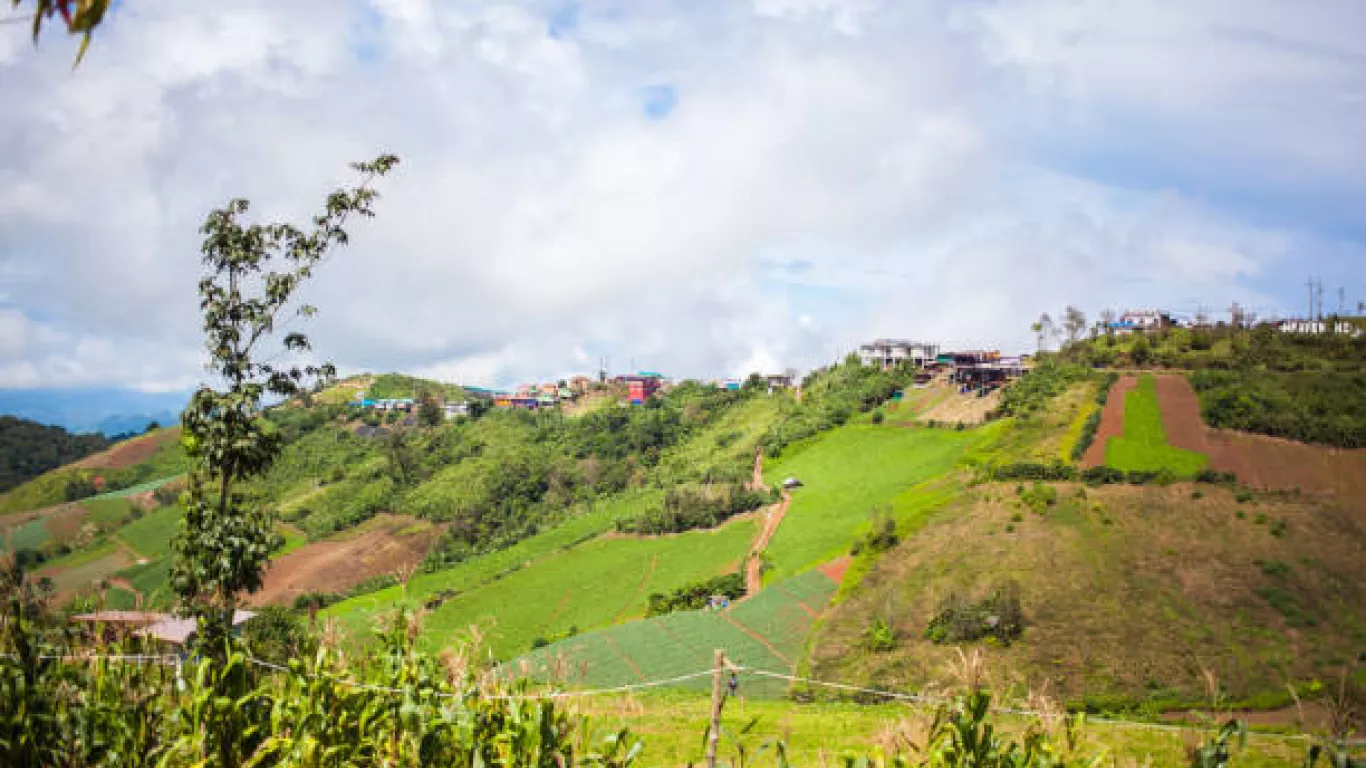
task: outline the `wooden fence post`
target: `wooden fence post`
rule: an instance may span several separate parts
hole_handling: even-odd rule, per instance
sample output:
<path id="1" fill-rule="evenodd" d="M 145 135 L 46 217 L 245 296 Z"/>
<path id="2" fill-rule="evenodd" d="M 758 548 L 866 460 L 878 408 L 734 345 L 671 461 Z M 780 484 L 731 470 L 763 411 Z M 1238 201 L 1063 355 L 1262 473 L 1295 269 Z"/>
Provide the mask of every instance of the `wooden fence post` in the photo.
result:
<path id="1" fill-rule="evenodd" d="M 724 649 L 715 649 L 715 664 L 713 672 L 713 682 L 711 708 L 711 714 L 705 763 L 708 768 L 716 768 L 721 714 L 725 699 L 723 684 L 723 675 L 726 662 Z"/>

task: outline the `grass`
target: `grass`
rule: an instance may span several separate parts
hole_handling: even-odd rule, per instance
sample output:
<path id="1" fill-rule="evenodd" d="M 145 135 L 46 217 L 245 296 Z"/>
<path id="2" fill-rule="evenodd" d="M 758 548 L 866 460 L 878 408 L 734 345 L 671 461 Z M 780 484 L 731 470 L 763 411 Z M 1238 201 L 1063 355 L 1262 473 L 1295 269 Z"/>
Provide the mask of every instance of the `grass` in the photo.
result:
<path id="1" fill-rule="evenodd" d="M 1092 398 L 1081 404 L 1059 443 L 1056 460 L 1068 464 L 1073 463 L 1073 452 L 1080 441 L 1087 421 L 1100 407 Z"/>
<path id="2" fill-rule="evenodd" d="M 658 499 L 658 492 L 643 491 L 618 495 L 576 514 L 560 524 L 505 549 L 471 558 L 451 568 L 416 575 L 403 587 L 397 586 L 381 590 L 335 604 L 323 612 L 358 633 L 373 626 L 376 619 L 401 599 L 420 604 L 438 592 L 449 591 L 467 592 L 504 574 L 554 555 L 612 529 L 616 521 L 637 514 Z"/>
<path id="3" fill-rule="evenodd" d="M 966 449 L 981 439 L 981 431 L 919 428 L 910 429 L 853 425 L 824 434 L 798 450 L 790 450 L 764 469 L 766 479 L 777 481 L 790 476 L 800 479 L 804 486 L 795 490 L 789 512 L 766 551 L 774 567 L 765 579 L 780 580 L 847 553 L 873 507 L 888 504 L 902 492 L 930 478 L 944 474 L 956 464 Z"/>
<path id="4" fill-rule="evenodd" d="M 735 570 L 756 532 L 754 519 L 736 520 L 713 530 L 650 538 L 602 537 L 541 560 L 445 602 L 428 616 L 421 641 L 429 650 L 443 647 L 475 625 L 482 627 L 497 658 L 508 658 L 529 650 L 534 639 L 563 633 L 574 627 L 585 630 L 643 616 L 649 593 L 668 591 L 697 580 Z"/>
<path id="5" fill-rule="evenodd" d="M 514 673 L 590 687 L 608 687 L 685 675 L 709 668 L 716 648 L 724 649 L 734 663 L 758 669 L 791 673 L 814 619 L 814 613 L 820 611 L 835 591 L 834 581 L 814 570 L 765 589 L 722 614 L 705 611 L 685 611 L 618 625 L 563 640 L 521 657 L 509 665 Z M 786 682 L 756 677 L 745 687 L 748 695 L 775 698 L 786 694 Z M 712 683 L 707 677 L 683 682 L 679 687 L 705 691 Z"/>
<path id="6" fill-rule="evenodd" d="M 996 687 L 1049 684 L 1055 695 L 1072 702 L 1104 702 L 1103 707 L 1161 707 L 1203 701 L 1203 685 L 1195 659 L 1214 673 L 1231 700 L 1250 701 L 1261 695 L 1285 695 L 1285 682 L 1335 679 L 1341 660 L 1353 658 L 1366 638 L 1358 607 L 1366 603 L 1366 560 L 1361 559 L 1359 524 L 1351 512 L 1311 499 L 1268 499 L 1264 503 L 1275 518 L 1288 520 L 1294 535 L 1275 538 L 1260 526 L 1236 523 L 1233 491 L 1203 485 L 1203 498 L 1191 500 L 1192 485 L 1087 487 L 1058 483 L 1056 504 L 1037 514 L 1026 510 L 1012 532 L 1004 529 L 1022 509 L 1013 484 L 978 484 L 874 564 L 864 580 L 830 610 L 813 640 L 812 665 L 816 677 L 919 689 L 945 681 L 941 673 L 956 657 L 954 649 L 923 638 L 930 618 L 950 593 L 977 600 L 1003 582 L 1019 585 L 1026 620 L 1023 638 L 1009 647 L 981 647 Z M 877 618 L 891 616 L 900 644 L 893 652 L 876 654 L 862 650 L 863 633 Z M 1292 630 L 1316 621 L 1313 631 Z"/>
<path id="7" fill-rule="evenodd" d="M 144 608 L 168 607 L 173 599 L 170 583 L 170 557 L 126 568 L 113 575 L 126 579 L 144 598 Z"/>
<path id="8" fill-rule="evenodd" d="M 99 524 L 103 529 L 108 530 L 118 527 L 126 522 L 132 517 L 133 507 L 132 503 L 122 498 L 114 498 L 94 498 L 86 500 L 80 503 L 89 510 L 88 520 Z"/>
<path id="9" fill-rule="evenodd" d="M 1156 471 L 1167 470 L 1184 477 L 1193 476 L 1206 466 L 1209 458 L 1203 454 L 1176 448 L 1168 444 L 1158 402 L 1154 376 L 1147 375 L 1140 377 L 1137 385 L 1126 396 L 1125 402 L 1123 435 L 1110 438 L 1105 453 L 1107 465 L 1123 471 Z"/>
<path id="10" fill-rule="evenodd" d="M 909 723 L 913 733 L 924 734 L 931 710 L 899 704 L 866 705 L 824 702 L 805 704 L 748 698 L 752 677 L 741 677 L 740 700 L 729 701 L 722 715 L 721 762 L 731 764 L 736 735 L 745 731 L 751 757 L 764 743 L 781 739 L 786 745 L 787 757 L 793 765 L 841 765 L 840 756 L 847 753 L 868 754 L 878 745 L 880 738 L 899 725 Z M 631 697 L 593 697 L 576 702 L 575 710 L 592 717 L 596 734 L 604 735 L 626 726 L 644 745 L 638 761 L 643 765 L 700 765 L 704 746 L 702 737 L 709 715 L 709 700 L 705 695 L 674 691 L 659 691 Z M 1088 720 L 1082 733 L 1081 754 L 1090 756 L 1103 751 L 1119 765 L 1179 766 L 1188 764 L 1187 744 L 1202 737 L 1201 731 L 1136 727 Z M 1232 761 L 1238 768 L 1267 768 L 1303 763 L 1304 743 L 1255 733 Z M 1032 720 L 1018 716 L 1001 715 L 992 717 L 1002 735 L 1017 739 Z M 757 765 L 769 765 L 768 753 L 753 762 Z"/>
<path id="11" fill-rule="evenodd" d="M 275 527 L 276 532 L 283 537 L 284 541 L 282 547 L 274 553 L 274 557 L 281 557 L 302 547 L 308 543 L 308 537 L 293 526 L 285 523 L 277 523 Z"/>
<path id="12" fill-rule="evenodd" d="M 119 529 L 115 535 L 141 557 L 150 560 L 158 559 L 171 553 L 171 541 L 176 532 L 181 516 L 179 507 L 171 506 L 157 509 Z"/>
<path id="13" fill-rule="evenodd" d="M 112 499 L 125 498 L 138 494 L 153 491 L 180 478 L 184 474 L 175 474 L 144 482 L 127 488 L 94 496 L 90 500 Z"/>
<path id="14" fill-rule="evenodd" d="M 95 545 L 48 562 L 37 572 L 37 576 L 50 578 L 58 591 L 67 593 L 84 589 L 128 566 L 128 556 L 111 540 L 106 540 Z"/>

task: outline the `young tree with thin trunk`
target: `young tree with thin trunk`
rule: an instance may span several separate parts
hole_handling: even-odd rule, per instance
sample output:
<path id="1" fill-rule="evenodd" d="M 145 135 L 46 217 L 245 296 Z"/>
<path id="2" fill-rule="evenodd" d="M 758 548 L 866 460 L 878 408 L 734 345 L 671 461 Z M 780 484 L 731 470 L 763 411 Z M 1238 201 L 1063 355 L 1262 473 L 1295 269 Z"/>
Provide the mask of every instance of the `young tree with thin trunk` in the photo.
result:
<path id="1" fill-rule="evenodd" d="M 332 248 L 348 243 L 344 222 L 351 216 L 373 217 L 372 206 L 378 195 L 369 184 L 392 170 L 398 158 L 384 154 L 373 161 L 352 166 L 363 176 L 358 186 L 333 192 L 307 232 L 290 224 L 242 224 L 249 202 L 239 199 L 210 214 L 202 228 L 202 259 L 207 274 L 198 283 L 210 370 L 220 387 L 203 386 L 194 394 L 182 416 L 182 444 L 191 463 L 188 487 L 183 495 L 184 525 L 176 537 L 173 579 L 184 612 L 197 618 L 200 649 L 208 658 L 221 659 L 241 595 L 261 588 L 264 568 L 277 543 L 272 512 L 241 493 L 240 484 L 267 471 L 281 452 L 282 436 L 262 415 L 266 397 L 289 399 L 317 380 L 331 378 L 336 371 L 329 363 L 278 365 L 261 347 L 274 342 L 288 315 L 304 319 L 315 314 L 314 307 L 293 305 L 296 293 Z M 307 336 L 294 330 L 279 340 L 283 354 L 303 354 L 311 348 Z"/>

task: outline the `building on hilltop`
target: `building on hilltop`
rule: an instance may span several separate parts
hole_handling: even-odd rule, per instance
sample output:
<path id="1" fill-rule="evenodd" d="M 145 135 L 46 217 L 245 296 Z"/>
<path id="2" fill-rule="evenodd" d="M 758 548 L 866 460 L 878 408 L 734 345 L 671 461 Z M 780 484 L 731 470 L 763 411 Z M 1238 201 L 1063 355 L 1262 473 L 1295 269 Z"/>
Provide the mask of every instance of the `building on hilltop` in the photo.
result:
<path id="1" fill-rule="evenodd" d="M 875 367 L 887 370 L 903 365 L 915 368 L 922 368 L 935 363 L 939 350 L 938 345 L 928 343 L 894 339 L 878 339 L 860 346 L 858 351 L 859 359 L 864 366 Z"/>
<path id="2" fill-rule="evenodd" d="M 1348 336 L 1354 338 L 1362 334 L 1361 328 L 1349 322 L 1341 321 L 1334 323 L 1328 321 L 1318 320 L 1287 319 L 1279 322 L 1275 327 L 1280 333 L 1299 334 L 1325 334 L 1329 333 Z"/>
<path id="3" fill-rule="evenodd" d="M 660 373 L 643 371 L 633 375 L 617 376 L 616 381 L 627 386 L 629 402 L 636 405 L 642 404 L 659 390 L 663 384 L 663 377 Z"/>
<path id="4" fill-rule="evenodd" d="M 1130 330 L 1157 330 L 1169 327 L 1173 325 L 1172 317 L 1167 313 L 1156 309 L 1142 309 L 1140 310 L 1128 310 L 1121 314 L 1117 321 L 1118 325 L 1127 325 Z M 1117 324 L 1112 322 L 1112 326 Z"/>

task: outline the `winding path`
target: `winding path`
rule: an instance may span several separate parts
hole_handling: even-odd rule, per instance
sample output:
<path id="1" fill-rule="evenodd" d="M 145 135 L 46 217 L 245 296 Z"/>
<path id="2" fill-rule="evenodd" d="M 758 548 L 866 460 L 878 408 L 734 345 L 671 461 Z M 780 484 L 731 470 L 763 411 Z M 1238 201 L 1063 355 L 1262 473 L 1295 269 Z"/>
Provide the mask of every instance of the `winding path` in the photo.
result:
<path id="1" fill-rule="evenodd" d="M 791 496 L 788 490 L 783 488 L 781 502 L 769 506 L 765 512 L 764 522 L 751 547 L 746 564 L 746 595 L 750 597 L 762 588 L 761 555 L 781 523 L 790 505 Z M 757 490 L 765 487 L 762 475 L 763 453 L 756 453 L 752 485 Z"/>

